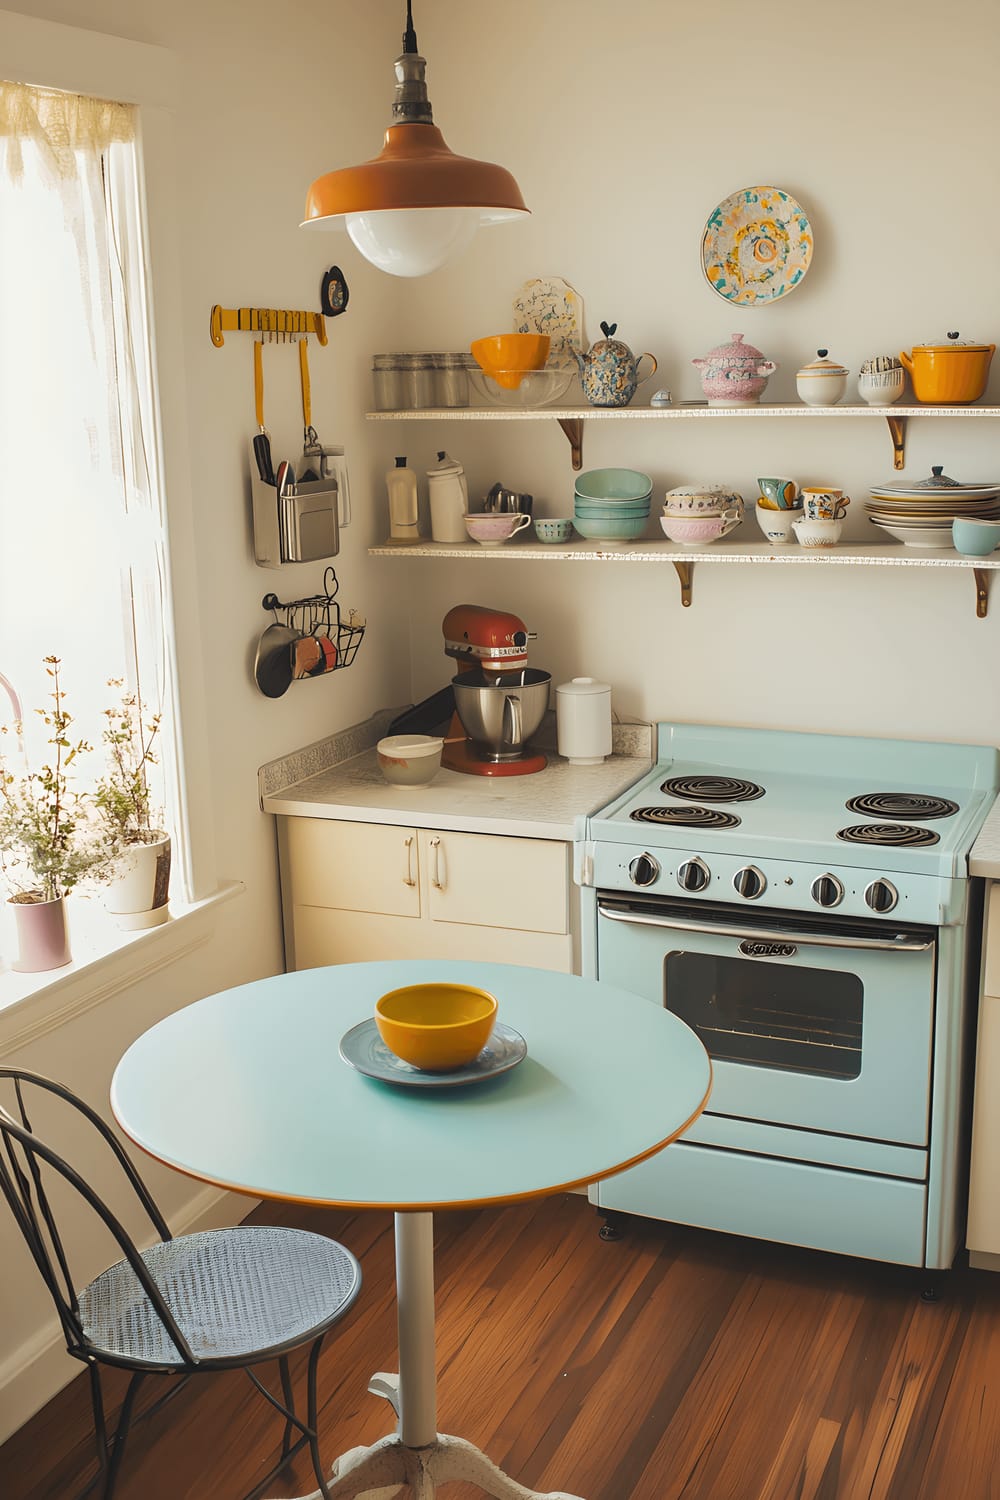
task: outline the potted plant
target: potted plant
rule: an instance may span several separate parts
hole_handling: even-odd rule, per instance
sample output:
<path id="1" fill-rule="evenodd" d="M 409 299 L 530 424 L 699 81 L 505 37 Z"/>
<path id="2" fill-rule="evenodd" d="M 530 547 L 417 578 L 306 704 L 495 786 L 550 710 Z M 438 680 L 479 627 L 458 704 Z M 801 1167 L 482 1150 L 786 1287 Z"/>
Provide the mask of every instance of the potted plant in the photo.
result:
<path id="1" fill-rule="evenodd" d="M 102 735 L 107 754 L 105 775 L 96 782 L 94 802 L 117 857 L 105 903 L 123 929 L 137 929 L 158 925 L 167 920 L 171 853 L 171 839 L 162 826 L 162 809 L 154 805 L 149 770 L 158 763 L 155 748 L 162 715 L 147 713 L 139 694 L 126 688 L 122 679 L 109 679 L 108 686 L 118 691 L 118 701 L 103 712 L 108 724 Z"/>
<path id="2" fill-rule="evenodd" d="M 92 749 L 85 740 L 71 738 L 72 717 L 66 708 L 59 675 L 60 659 L 54 656 L 43 658 L 53 685 L 51 708 L 36 710 L 49 730 L 48 744 L 53 752 L 40 770 L 14 770 L 5 758 L 0 758 L 0 867 L 12 892 L 8 899 L 14 908 L 19 954 L 14 969 L 34 972 L 60 967 L 71 961 L 64 897 L 86 876 L 108 861 L 108 848 L 90 816 L 85 798 L 70 785 L 70 769 L 77 756 Z"/>

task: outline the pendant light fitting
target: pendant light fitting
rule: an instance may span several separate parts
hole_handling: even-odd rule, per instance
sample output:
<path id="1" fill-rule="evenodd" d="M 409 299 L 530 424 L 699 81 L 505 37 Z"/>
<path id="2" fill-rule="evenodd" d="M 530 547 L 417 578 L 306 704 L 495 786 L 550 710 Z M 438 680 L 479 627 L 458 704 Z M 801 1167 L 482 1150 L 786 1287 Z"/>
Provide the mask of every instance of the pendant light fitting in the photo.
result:
<path id="1" fill-rule="evenodd" d="M 478 227 L 519 218 L 529 213 L 513 175 L 500 166 L 454 155 L 434 123 L 424 77 L 426 61 L 417 51 L 411 0 L 407 0 L 407 20 L 402 53 L 395 61 L 396 84 L 392 123 L 386 130 L 383 149 L 378 156 L 359 165 L 329 172 L 316 180 L 308 190 L 303 229 L 345 229 L 360 253 L 379 269 L 398 276 L 415 277 L 432 272 L 469 245 Z"/>

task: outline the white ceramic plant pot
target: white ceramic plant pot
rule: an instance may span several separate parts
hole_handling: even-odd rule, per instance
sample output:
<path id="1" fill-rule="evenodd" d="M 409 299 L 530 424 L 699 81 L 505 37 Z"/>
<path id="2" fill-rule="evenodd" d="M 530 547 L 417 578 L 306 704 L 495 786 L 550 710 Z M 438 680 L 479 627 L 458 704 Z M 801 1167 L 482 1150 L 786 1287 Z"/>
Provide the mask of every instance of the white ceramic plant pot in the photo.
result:
<path id="1" fill-rule="evenodd" d="M 18 959 L 11 965 L 15 971 L 28 973 L 41 972 L 61 967 L 71 962 L 65 903 L 65 897 L 61 896 L 54 900 L 14 901 L 10 902 L 14 912 L 18 946 Z"/>
<path id="2" fill-rule="evenodd" d="M 171 855 L 170 835 L 155 831 L 148 842 L 133 844 L 121 858 L 118 868 L 105 894 L 104 903 L 107 910 L 115 917 L 117 926 L 124 930 L 139 930 L 159 925 L 167 920 Z"/>

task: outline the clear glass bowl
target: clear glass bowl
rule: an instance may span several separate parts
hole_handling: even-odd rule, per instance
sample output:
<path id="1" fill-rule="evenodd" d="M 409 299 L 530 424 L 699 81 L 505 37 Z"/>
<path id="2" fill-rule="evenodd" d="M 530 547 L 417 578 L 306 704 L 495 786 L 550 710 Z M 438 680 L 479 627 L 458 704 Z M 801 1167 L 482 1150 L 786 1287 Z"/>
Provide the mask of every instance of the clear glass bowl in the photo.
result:
<path id="1" fill-rule="evenodd" d="M 517 372 L 495 372 L 509 379 L 517 379 L 518 383 L 512 386 L 502 385 L 478 368 L 470 366 L 468 370 L 469 379 L 477 395 L 489 405 L 518 409 L 531 409 L 544 406 L 560 399 L 568 389 L 576 372 L 572 370 L 551 369 Z"/>

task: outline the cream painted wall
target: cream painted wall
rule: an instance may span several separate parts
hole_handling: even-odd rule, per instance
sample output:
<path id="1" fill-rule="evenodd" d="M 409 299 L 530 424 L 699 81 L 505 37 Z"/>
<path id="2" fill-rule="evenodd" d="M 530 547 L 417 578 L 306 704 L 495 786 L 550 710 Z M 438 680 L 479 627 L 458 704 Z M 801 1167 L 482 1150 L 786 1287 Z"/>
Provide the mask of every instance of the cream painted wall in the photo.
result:
<path id="1" fill-rule="evenodd" d="M 696 569 L 693 608 L 682 612 L 672 568 L 623 565 L 553 567 L 477 557 L 474 565 L 369 559 L 365 548 L 385 533 L 383 470 L 403 451 L 419 471 L 444 446 L 466 462 L 475 495 L 497 478 L 535 494 L 539 514 L 567 514 L 573 497 L 568 448 L 555 424 L 366 427 L 369 354 L 382 347 L 451 348 L 508 325 L 512 294 L 530 275 L 564 275 L 584 296 L 590 337 L 609 319 L 635 350 L 652 349 L 675 396 L 699 394 L 691 359 L 739 330 L 782 365 L 768 395 L 792 396 L 795 369 L 823 344 L 854 370 L 864 356 L 939 337 L 950 328 L 991 340 L 1000 320 L 991 267 L 1000 215 L 987 164 L 1000 117 L 992 69 L 1000 23 L 990 0 L 913 1 L 904 12 L 855 0 L 825 7 L 775 0 L 764 14 L 731 0 L 700 8 L 651 0 L 507 0 L 503 7 L 460 0 L 418 0 L 416 20 L 437 120 L 455 151 L 501 161 L 520 179 L 533 219 L 484 234 L 455 266 L 412 284 L 379 276 L 339 237 L 316 239 L 297 231 L 305 185 L 323 169 L 374 154 L 388 114 L 402 0 L 291 0 L 279 7 L 256 0 L 35 0 L 20 12 L 168 48 L 177 60 L 175 242 L 161 241 L 154 276 L 175 282 L 179 317 L 164 378 L 173 518 L 197 540 L 198 564 L 174 572 L 180 675 L 208 789 L 196 812 L 213 821 L 218 875 L 247 883 L 198 952 L 18 1052 L 19 1062 L 58 1074 L 102 1104 L 116 1057 L 154 1019 L 208 992 L 282 967 L 272 826 L 257 808 L 255 774 L 260 763 L 447 681 L 439 619 L 459 599 L 516 609 L 539 634 L 533 659 L 559 679 L 585 671 L 612 681 L 619 714 L 998 742 L 1000 728 L 995 682 L 1000 596 L 988 621 L 974 619 L 971 578 L 925 570 Z M 368 614 L 369 632 L 355 668 L 266 701 L 249 672 L 264 591 L 310 592 L 321 584 L 320 566 L 266 572 L 253 566 L 247 520 L 246 443 L 253 429 L 250 346 L 234 334 L 216 351 L 206 333 L 211 303 L 314 306 L 321 272 L 337 260 L 352 286 L 349 314 L 331 324 L 329 348 L 312 350 L 314 415 L 322 436 L 348 446 L 357 516 L 337 561 L 344 600 Z M 770 468 L 840 484 L 860 499 L 866 483 L 891 477 L 890 443 L 881 423 L 589 428 L 585 466 L 622 463 L 649 470 L 659 490 L 693 477 L 720 479 L 752 494 L 753 475 Z M 730 191 L 753 182 L 776 182 L 807 204 L 818 237 L 814 265 L 802 287 L 774 307 L 736 313 L 701 282 L 697 251 L 706 214 Z M 70 1373 L 46 1343 L 53 1332 L 24 1258 L 0 1227 L 0 1437 L 17 1425 Z M 907 474 L 923 475 L 934 461 L 963 478 L 995 475 L 1000 464 L 1000 428 L 984 422 L 911 423 Z M 300 424 L 294 350 L 265 350 L 266 417 L 277 449 L 297 446 Z M 164 1173 L 155 1177 L 178 1223 L 203 1207 L 195 1190 Z M 1000 401 L 1000 366 L 989 394 Z"/>

